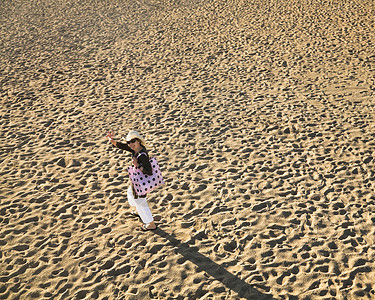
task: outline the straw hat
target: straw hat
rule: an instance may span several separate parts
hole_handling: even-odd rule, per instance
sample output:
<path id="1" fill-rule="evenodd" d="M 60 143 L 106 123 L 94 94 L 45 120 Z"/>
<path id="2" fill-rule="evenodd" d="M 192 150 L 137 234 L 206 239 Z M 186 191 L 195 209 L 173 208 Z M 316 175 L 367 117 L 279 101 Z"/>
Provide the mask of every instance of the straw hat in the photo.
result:
<path id="1" fill-rule="evenodd" d="M 127 136 L 126 139 L 126 141 L 129 141 L 135 138 L 138 138 L 136 139 L 140 140 L 140 142 L 143 147 L 146 147 L 146 143 L 142 136 L 136 131 L 130 131 Z"/>

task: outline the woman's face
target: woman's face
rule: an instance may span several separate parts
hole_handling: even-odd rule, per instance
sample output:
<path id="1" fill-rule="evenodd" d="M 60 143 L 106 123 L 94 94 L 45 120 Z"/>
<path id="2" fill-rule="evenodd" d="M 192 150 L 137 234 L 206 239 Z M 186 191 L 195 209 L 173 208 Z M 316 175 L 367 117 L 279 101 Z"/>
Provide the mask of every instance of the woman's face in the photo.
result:
<path id="1" fill-rule="evenodd" d="M 140 141 L 137 139 L 135 138 L 127 142 L 130 148 L 134 151 L 138 150 L 140 147 Z"/>

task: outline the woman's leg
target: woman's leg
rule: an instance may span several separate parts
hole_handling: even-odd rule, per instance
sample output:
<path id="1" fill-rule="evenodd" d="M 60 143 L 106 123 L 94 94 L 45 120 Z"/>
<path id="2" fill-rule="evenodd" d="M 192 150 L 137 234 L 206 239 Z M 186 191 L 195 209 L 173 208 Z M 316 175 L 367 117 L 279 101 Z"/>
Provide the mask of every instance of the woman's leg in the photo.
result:
<path id="1" fill-rule="evenodd" d="M 136 209 L 136 205 L 132 189 L 132 185 L 131 187 L 130 185 L 127 191 L 127 197 L 130 207 L 131 211 L 134 211 Z"/>
<path id="2" fill-rule="evenodd" d="M 152 215 L 151 211 L 147 202 L 146 197 L 142 198 L 139 198 L 135 199 L 133 194 L 133 190 L 131 186 L 128 189 L 127 193 L 128 201 L 130 206 L 135 208 L 140 217 L 142 221 L 142 222 L 146 224 L 146 229 L 154 229 L 156 228 L 156 224 L 154 223 L 154 219 Z"/>
<path id="3" fill-rule="evenodd" d="M 134 199 L 135 204 L 137 211 L 141 218 L 143 222 L 143 223 L 147 224 L 153 222 L 154 220 L 151 211 L 147 202 L 146 197 L 142 198 L 140 198 Z"/>

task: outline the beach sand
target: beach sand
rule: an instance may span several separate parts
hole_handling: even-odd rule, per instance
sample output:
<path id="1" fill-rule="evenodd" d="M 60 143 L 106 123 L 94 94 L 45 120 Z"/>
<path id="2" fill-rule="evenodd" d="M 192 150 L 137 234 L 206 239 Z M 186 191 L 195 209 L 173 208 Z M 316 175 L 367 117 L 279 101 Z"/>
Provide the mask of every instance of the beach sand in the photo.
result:
<path id="1" fill-rule="evenodd" d="M 374 173 L 375 61 L 375 6 L 373 1 L 312 1 L 308 0 L 248 1 L 169 1 L 143 0 L 127 1 L 3 0 L 0 5 L 1 156 L 0 161 L 0 299 L 375 299 L 375 177 Z M 127 167 L 131 162 L 130 155 L 112 147 L 104 136 L 111 129 L 119 139 L 132 129 L 140 131 L 147 140 L 149 152 L 159 160 L 166 184 L 149 194 L 148 198 L 158 226 L 157 231 L 141 232 L 139 220 L 129 215 L 126 193 L 128 182 Z"/>

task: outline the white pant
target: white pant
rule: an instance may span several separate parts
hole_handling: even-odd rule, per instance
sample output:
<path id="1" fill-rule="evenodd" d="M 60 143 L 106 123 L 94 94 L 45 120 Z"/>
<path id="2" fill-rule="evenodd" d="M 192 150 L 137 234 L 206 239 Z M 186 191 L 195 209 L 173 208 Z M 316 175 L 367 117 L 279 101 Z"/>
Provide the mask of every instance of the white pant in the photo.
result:
<path id="1" fill-rule="evenodd" d="M 128 201 L 130 206 L 136 207 L 136 209 L 140 217 L 145 224 L 151 223 L 154 219 L 153 217 L 150 209 L 147 202 L 146 197 L 142 198 L 139 198 L 135 199 L 133 193 L 132 187 L 130 185 L 127 191 L 127 195 Z"/>

